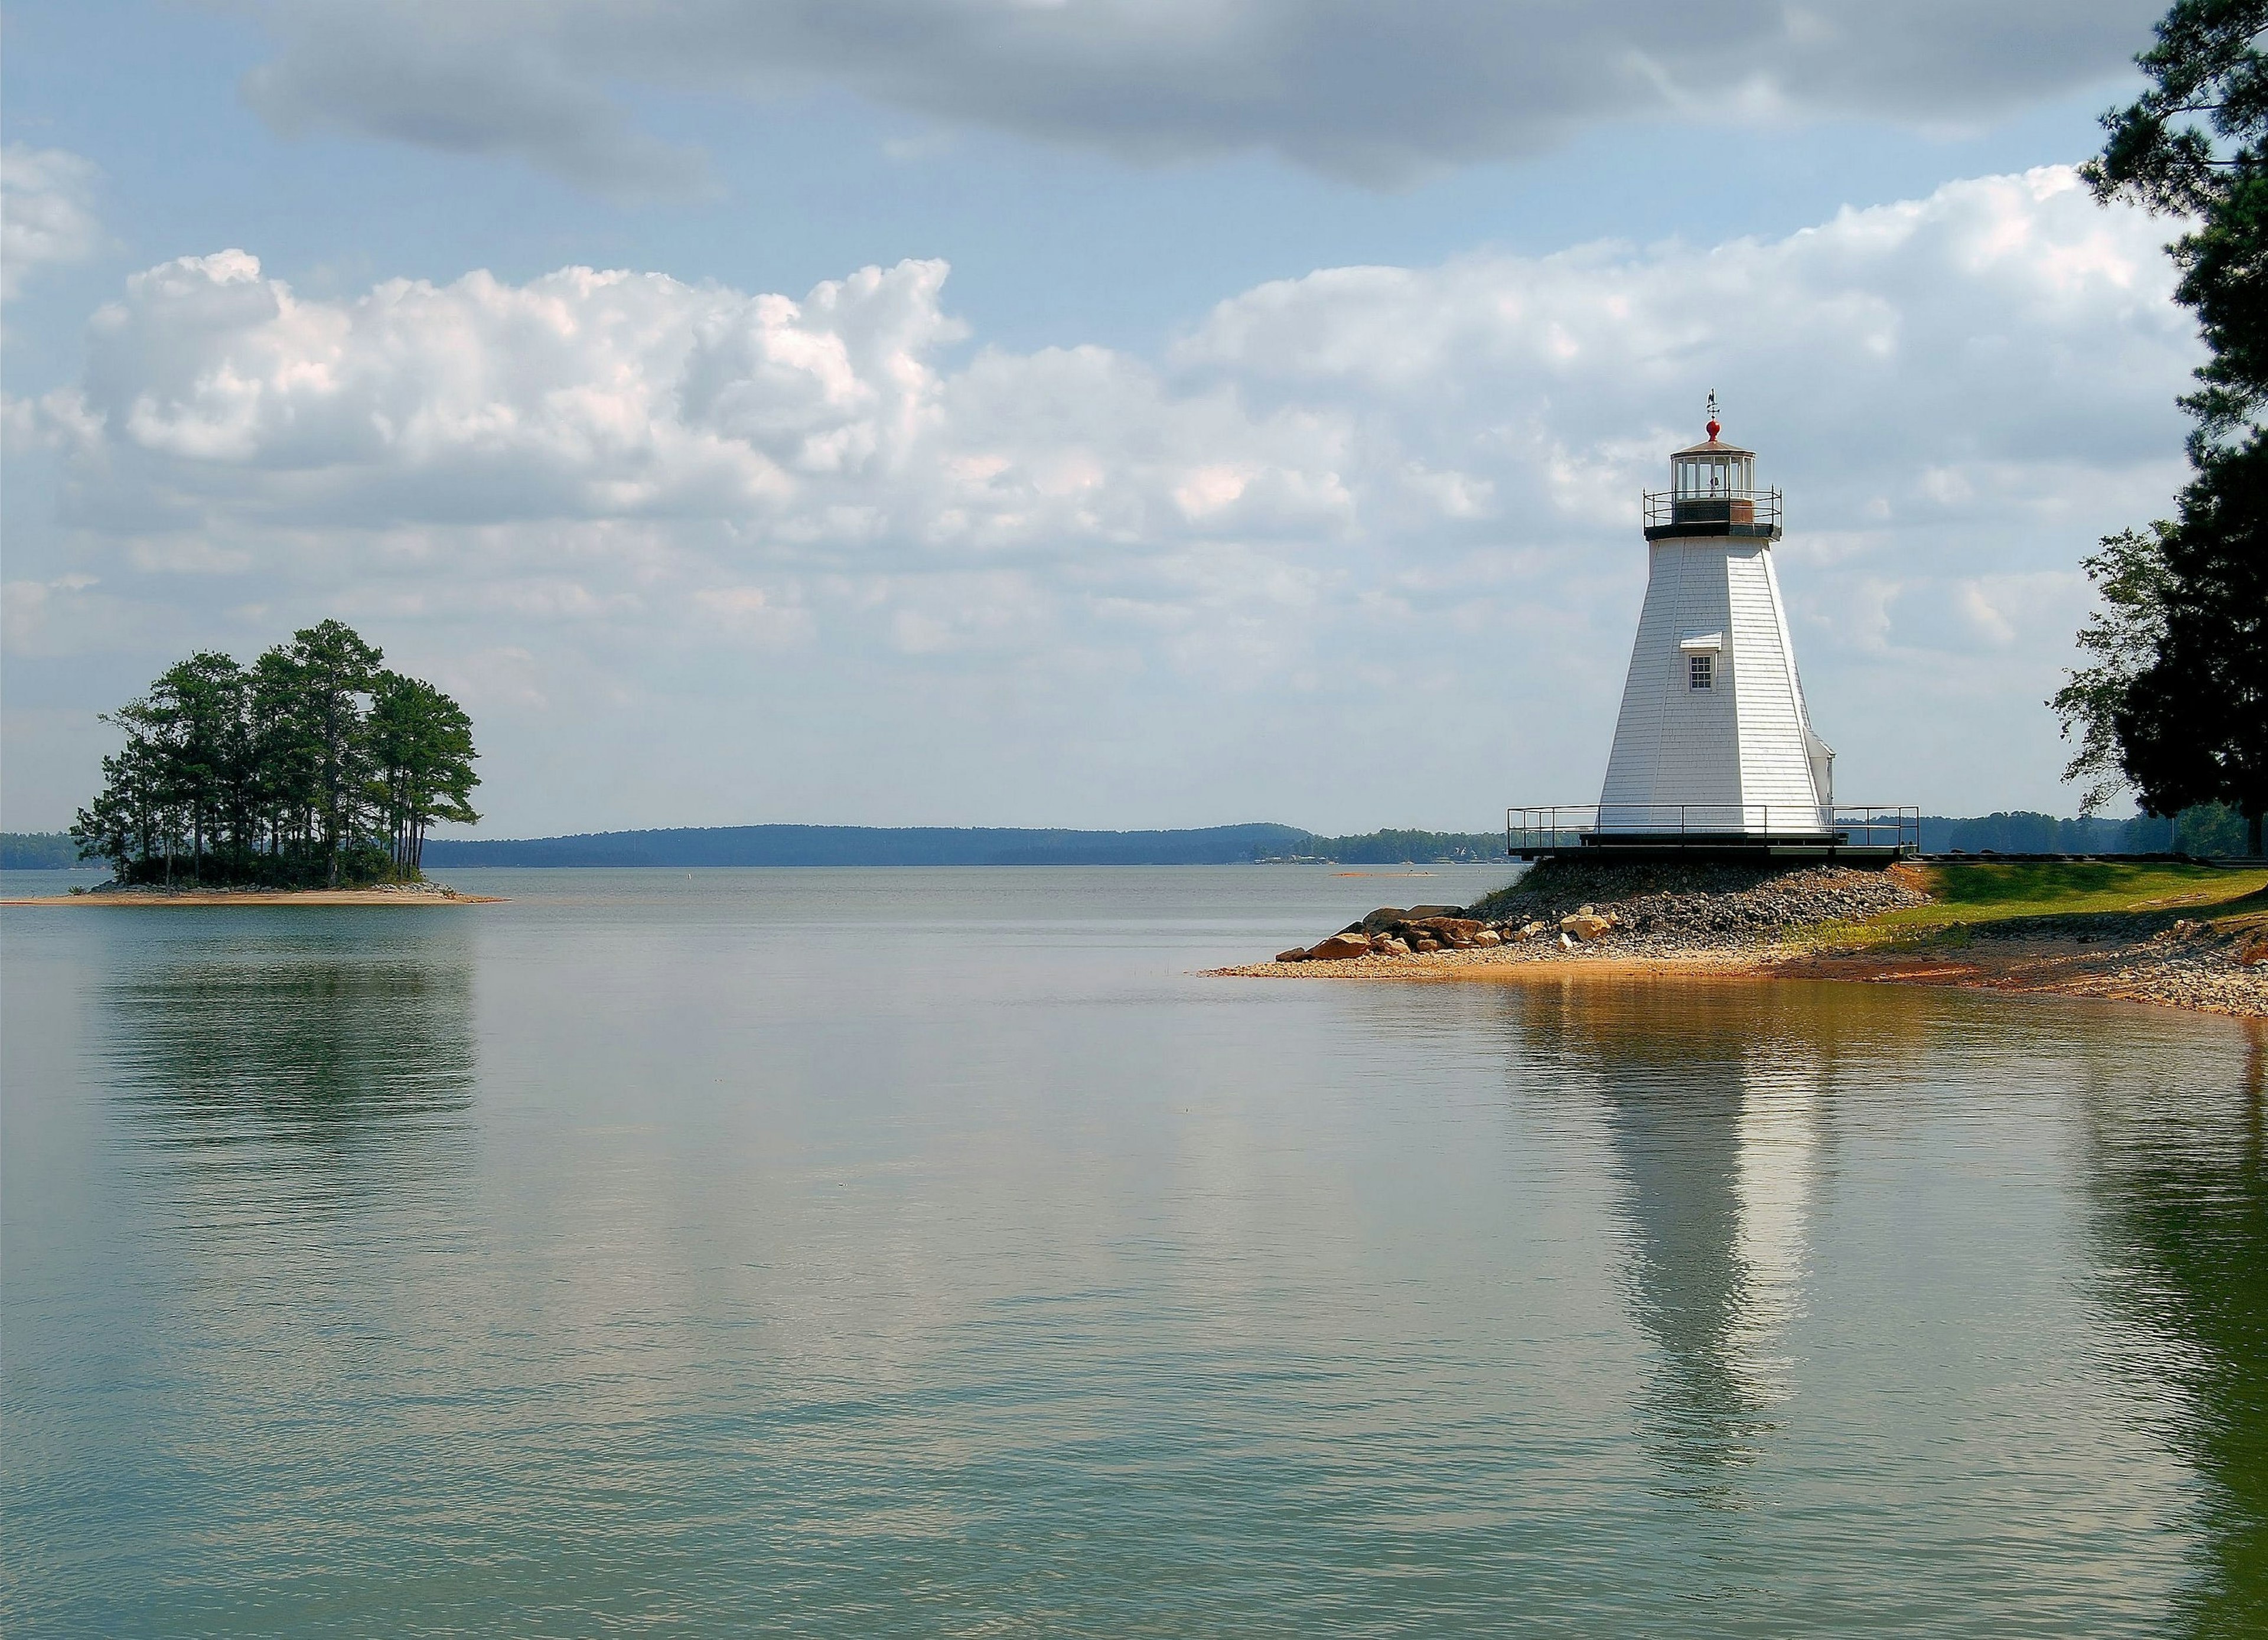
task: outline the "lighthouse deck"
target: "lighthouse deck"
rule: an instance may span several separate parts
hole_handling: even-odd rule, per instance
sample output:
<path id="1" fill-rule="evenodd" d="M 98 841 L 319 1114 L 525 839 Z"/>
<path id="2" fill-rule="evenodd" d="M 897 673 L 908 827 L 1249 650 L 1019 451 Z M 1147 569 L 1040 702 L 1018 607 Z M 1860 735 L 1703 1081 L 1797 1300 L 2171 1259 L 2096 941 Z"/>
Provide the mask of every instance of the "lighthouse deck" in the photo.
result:
<path id="1" fill-rule="evenodd" d="M 1782 537 L 1782 496 L 1777 489 L 1695 492 L 1685 490 L 1645 492 L 1642 496 L 1644 533 L 1647 541 L 1712 538 L 1775 541 Z"/>
<path id="2" fill-rule="evenodd" d="M 1823 807 L 1759 805 L 1554 805 L 1510 808 L 1507 812 L 1507 857 L 1529 861 L 1555 857 L 1640 863 L 1670 860 L 1833 860 L 1853 864 L 1884 864 L 1920 853 L 1919 808 L 1907 805 L 1837 805 Z"/>

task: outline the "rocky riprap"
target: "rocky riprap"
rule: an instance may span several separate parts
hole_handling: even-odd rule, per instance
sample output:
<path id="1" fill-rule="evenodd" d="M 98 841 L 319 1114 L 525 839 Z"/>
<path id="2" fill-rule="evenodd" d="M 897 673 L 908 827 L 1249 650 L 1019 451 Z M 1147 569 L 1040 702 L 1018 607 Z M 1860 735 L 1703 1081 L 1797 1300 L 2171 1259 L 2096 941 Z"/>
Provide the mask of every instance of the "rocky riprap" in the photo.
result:
<path id="1" fill-rule="evenodd" d="M 1764 945 L 1817 925 L 1865 919 L 1897 908 L 1927 903 L 1927 896 L 1886 872 L 1829 864 L 1793 868 L 1719 864 L 1642 864 L 1549 861 L 1470 907 L 1382 908 L 1312 946 L 1279 953 L 1276 963 L 1338 962 L 1528 946 L 1535 955 L 1599 947 L 1635 957 L 1680 955 Z"/>
<path id="2" fill-rule="evenodd" d="M 2181 919 L 2127 944 L 2100 924 L 2070 938 L 2064 948 L 2017 973 L 2014 989 L 2051 989 L 2060 994 L 2094 996 L 2172 1005 L 2240 1017 L 2268 1018 L 2268 930 Z"/>
<path id="3" fill-rule="evenodd" d="M 1888 911 L 1928 903 L 1929 897 L 1890 871 L 1826 864 L 1793 868 L 1725 863 L 1683 864 L 1599 864 L 1550 860 L 1471 907 L 1467 914 L 1493 923 L 1554 924 L 1587 907 L 1618 925 L 1623 942 L 1635 951 L 1673 951 L 1759 944 L 1822 924 L 1868 919 Z"/>

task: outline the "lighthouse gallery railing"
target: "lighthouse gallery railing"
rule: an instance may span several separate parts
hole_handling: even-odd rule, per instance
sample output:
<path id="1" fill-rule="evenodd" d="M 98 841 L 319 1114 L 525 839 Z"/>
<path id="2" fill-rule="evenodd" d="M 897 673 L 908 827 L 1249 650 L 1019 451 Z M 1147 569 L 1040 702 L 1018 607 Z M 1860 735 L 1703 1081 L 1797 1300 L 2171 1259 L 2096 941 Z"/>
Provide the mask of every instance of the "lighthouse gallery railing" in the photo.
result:
<path id="1" fill-rule="evenodd" d="M 1714 492 L 1652 491 L 1643 493 L 1644 526 L 1649 529 L 1683 525 L 1731 525 L 1780 526 L 1782 520 L 1781 491 L 1775 489 Z"/>
<path id="2" fill-rule="evenodd" d="M 1650 847 L 1721 847 L 1729 842 L 1767 843 L 1820 840 L 1834 847 L 1895 848 L 1918 851 L 1920 841 L 1920 812 L 1914 806 L 1843 805 L 1558 805 L 1511 808 L 1507 812 L 1507 855 L 1517 856 L 1543 850 L 1598 846 L 1598 842 L 1642 842 Z"/>

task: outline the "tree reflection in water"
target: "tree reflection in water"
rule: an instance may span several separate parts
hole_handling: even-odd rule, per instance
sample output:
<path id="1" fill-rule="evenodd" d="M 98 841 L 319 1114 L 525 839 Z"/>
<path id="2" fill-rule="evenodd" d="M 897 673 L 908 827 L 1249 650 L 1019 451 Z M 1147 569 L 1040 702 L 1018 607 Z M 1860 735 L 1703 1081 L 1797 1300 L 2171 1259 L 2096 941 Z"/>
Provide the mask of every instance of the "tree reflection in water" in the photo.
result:
<path id="1" fill-rule="evenodd" d="M 471 958 L 456 940 L 389 942 L 371 952 L 332 943 L 266 939 L 166 945 L 103 990 L 103 1051 L 139 1143 L 166 1157 L 168 1170 L 188 1178 L 220 1222 L 297 1208 L 317 1211 L 403 1188 L 457 1167 L 475 1080 Z"/>
<path id="2" fill-rule="evenodd" d="M 2181 1605 L 2181 1633 L 2207 1637 L 2268 1634 L 2268 1174 L 2263 1103 L 2268 1100 L 2268 1020 L 2243 1022 L 2249 1042 L 2235 1087 L 2151 1085 L 2146 1066 L 2117 1066 L 2121 1075 L 2091 1090 L 2093 1169 L 2102 1208 L 2106 1301 L 2115 1319 L 2136 1336 L 2130 1366 L 2169 1423 L 2170 1438 L 2205 1483 L 2200 1577 Z"/>

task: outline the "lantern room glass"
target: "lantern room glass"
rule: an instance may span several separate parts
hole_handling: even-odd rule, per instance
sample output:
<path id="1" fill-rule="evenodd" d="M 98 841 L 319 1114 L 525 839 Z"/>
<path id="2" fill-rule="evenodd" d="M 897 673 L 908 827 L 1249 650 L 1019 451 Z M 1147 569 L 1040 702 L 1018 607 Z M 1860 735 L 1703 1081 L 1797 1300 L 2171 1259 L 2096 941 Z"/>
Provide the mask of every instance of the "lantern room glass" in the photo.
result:
<path id="1" fill-rule="evenodd" d="M 1754 489 L 1754 456 L 1747 452 L 1714 452 L 1673 457 L 1673 489 L 1678 500 L 1747 495 Z"/>

